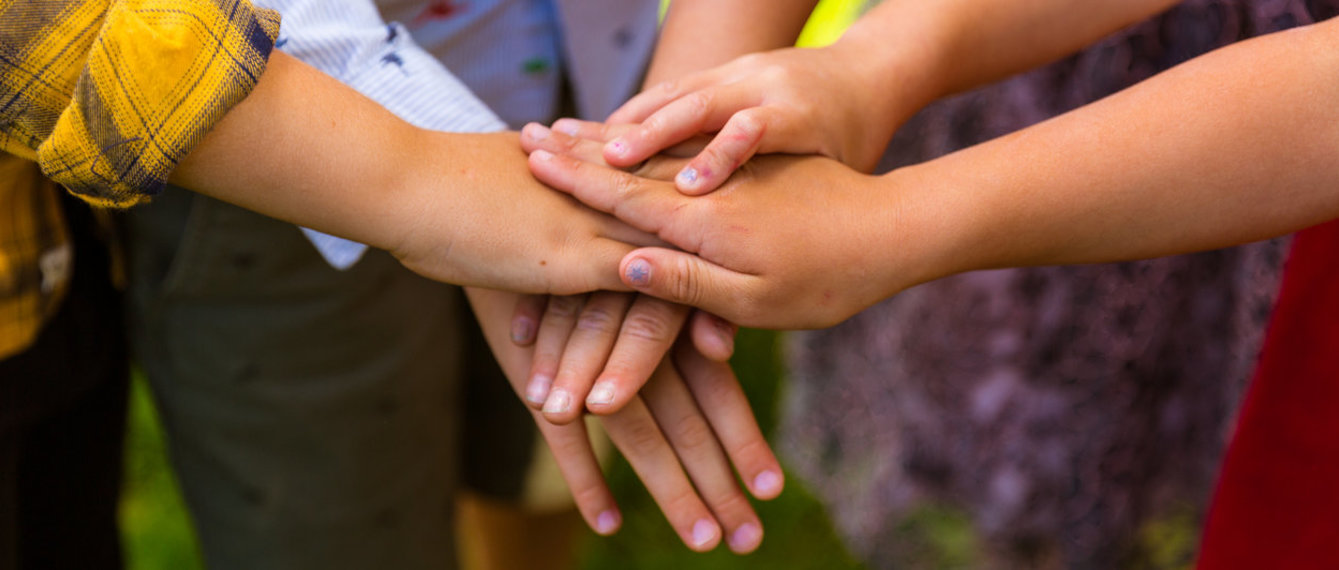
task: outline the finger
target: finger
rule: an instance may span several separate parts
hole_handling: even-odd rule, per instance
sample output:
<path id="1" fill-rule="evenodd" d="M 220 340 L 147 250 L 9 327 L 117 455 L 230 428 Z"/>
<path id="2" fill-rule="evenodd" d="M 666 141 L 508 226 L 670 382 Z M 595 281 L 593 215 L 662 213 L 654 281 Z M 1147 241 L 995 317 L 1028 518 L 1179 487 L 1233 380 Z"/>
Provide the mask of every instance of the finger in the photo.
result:
<path id="1" fill-rule="evenodd" d="M 665 81 L 644 90 L 630 99 L 612 113 L 605 121 L 610 124 L 629 124 L 640 123 L 655 112 L 674 100 L 681 98 L 684 94 L 693 92 L 707 86 L 720 83 L 724 66 L 722 66 L 670 81 Z"/>
<path id="2" fill-rule="evenodd" d="M 690 548 L 701 553 L 713 549 L 721 540 L 721 530 L 714 517 L 686 476 L 678 458 L 641 398 L 636 398 L 616 414 L 601 417 L 609 437 L 623 454 L 681 539 Z"/>
<path id="3" fill-rule="evenodd" d="M 554 423 L 564 424 L 579 418 L 584 408 L 583 404 L 596 377 L 604 367 L 634 296 L 629 294 L 596 292 L 588 297 L 566 339 L 557 373 L 543 408 L 545 418 Z"/>
<path id="4" fill-rule="evenodd" d="M 684 306 L 645 296 L 637 295 L 621 324 L 617 340 L 603 370 L 586 400 L 586 407 L 595 414 L 606 414 L 615 412 L 634 397 L 655 371 L 672 346 L 684 324 L 689 309 Z"/>
<path id="5" fill-rule="evenodd" d="M 704 357 L 717 362 L 726 362 L 733 356 L 735 336 L 738 331 L 738 327 L 732 323 L 705 311 L 697 310 L 692 313 L 689 326 L 691 338 L 694 346 Z"/>
<path id="6" fill-rule="evenodd" d="M 624 258 L 620 266 L 620 274 L 625 284 L 639 292 L 670 301 L 703 309 L 740 324 L 749 325 L 764 323 L 764 315 L 759 314 L 755 303 L 763 283 L 758 277 L 730 270 L 688 253 L 661 248 L 641 248 L 632 252 Z"/>
<path id="7" fill-rule="evenodd" d="M 657 234 L 669 215 L 682 206 L 692 207 L 692 199 L 681 195 L 673 186 L 665 182 L 646 179 L 620 171 L 549 152 L 541 149 L 531 153 L 529 160 L 531 172 L 542 182 L 557 190 L 571 194 L 583 203 L 597 210 L 608 213 L 637 229 Z M 674 243 L 680 248 L 695 249 L 684 243 Z"/>
<path id="8" fill-rule="evenodd" d="M 761 524 L 746 495 L 737 483 L 726 454 L 707 420 L 672 364 L 666 361 L 643 390 L 643 398 L 674 449 L 698 492 L 726 531 L 727 542 L 733 551 L 742 553 L 754 551 L 763 537 Z"/>
<path id="9" fill-rule="evenodd" d="M 563 118 L 553 122 L 552 130 L 574 137 L 604 143 L 609 141 L 633 129 L 635 125 L 605 123 L 571 118 Z"/>
<path id="10" fill-rule="evenodd" d="M 511 341 L 518 346 L 528 346 L 535 342 L 538 326 L 548 302 L 548 295 L 520 295 L 515 306 L 511 323 L 510 332 Z"/>
<path id="11" fill-rule="evenodd" d="M 537 123 L 530 123 L 522 128 L 520 139 L 522 149 L 529 153 L 542 149 L 553 153 L 576 158 L 580 160 L 597 164 L 605 164 L 602 152 L 602 143 L 577 137 L 551 130 Z"/>
<path id="12" fill-rule="evenodd" d="M 539 325 L 530 373 L 530 378 L 525 389 L 525 400 L 534 408 L 538 409 L 545 405 L 560 363 L 563 351 L 585 301 L 585 295 L 551 296 Z"/>
<path id="13" fill-rule="evenodd" d="M 719 439 L 735 468 L 754 496 L 765 500 L 774 498 L 780 494 L 784 485 L 784 476 L 778 460 L 763 435 L 745 395 L 732 369 L 728 364 L 707 359 L 687 344 L 681 343 L 675 347 L 675 363 L 699 407 Z"/>
<path id="14" fill-rule="evenodd" d="M 759 94 L 738 85 L 715 86 L 688 94 L 667 104 L 648 117 L 632 130 L 608 142 L 604 149 L 604 157 L 613 166 L 627 166 L 641 162 L 667 148 L 689 139 L 697 134 L 718 131 L 735 113 L 759 104 Z"/>
<path id="15" fill-rule="evenodd" d="M 676 185 L 681 192 L 690 195 L 701 195 L 716 189 L 741 165 L 756 153 L 769 127 L 769 120 L 774 120 L 780 113 L 764 107 L 755 107 L 735 113 L 701 153 L 696 156 L 675 178 Z"/>
<path id="16" fill-rule="evenodd" d="M 602 471 L 590 442 L 586 427 L 582 422 L 561 426 L 551 424 L 538 414 L 532 411 L 535 422 L 566 482 L 576 505 L 586 522 L 596 533 L 606 536 L 615 533 L 621 525 L 622 518 L 613 496 L 606 484 Z"/>

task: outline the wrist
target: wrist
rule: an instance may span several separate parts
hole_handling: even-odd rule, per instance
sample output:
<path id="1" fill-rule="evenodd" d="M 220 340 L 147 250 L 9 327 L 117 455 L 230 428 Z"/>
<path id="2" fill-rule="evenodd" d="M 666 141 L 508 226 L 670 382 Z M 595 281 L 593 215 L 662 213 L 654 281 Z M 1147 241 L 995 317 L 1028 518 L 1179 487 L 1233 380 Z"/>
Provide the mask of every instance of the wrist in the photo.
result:
<path id="1" fill-rule="evenodd" d="M 928 21 L 915 25 L 902 24 L 900 19 L 891 24 L 888 17 L 878 18 L 880 14 L 872 13 L 856 22 L 837 42 L 826 48 L 833 53 L 832 61 L 842 63 L 862 84 L 852 91 L 856 105 L 864 114 L 863 119 L 877 137 L 877 145 L 884 146 L 902 124 L 921 109 L 943 95 L 948 81 L 943 27 Z"/>

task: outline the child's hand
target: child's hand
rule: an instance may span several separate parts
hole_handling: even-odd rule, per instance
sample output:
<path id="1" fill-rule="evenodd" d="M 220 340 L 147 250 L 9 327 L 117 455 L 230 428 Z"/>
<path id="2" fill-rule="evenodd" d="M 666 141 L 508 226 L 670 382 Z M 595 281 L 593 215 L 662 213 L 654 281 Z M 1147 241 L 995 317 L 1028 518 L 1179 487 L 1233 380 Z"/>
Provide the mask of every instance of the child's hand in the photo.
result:
<path id="1" fill-rule="evenodd" d="M 719 67 L 656 86 L 633 98 L 608 118 L 610 123 L 640 123 L 636 127 L 607 143 L 602 154 L 609 164 L 626 168 L 697 135 L 715 133 L 714 139 L 676 175 L 675 184 L 681 192 L 693 195 L 705 194 L 719 186 L 742 164 L 757 153 L 823 154 L 866 172 L 874 168 L 901 116 L 897 99 L 886 93 L 874 93 L 861 54 L 849 54 L 839 45 L 819 49 L 791 48 L 745 56 Z"/>
<path id="2" fill-rule="evenodd" d="M 624 408 L 601 419 L 610 437 L 630 463 L 685 544 L 697 551 L 711 550 L 724 540 L 735 553 L 754 551 L 762 539 L 762 525 L 736 480 L 736 473 L 756 498 L 769 499 L 779 495 L 784 484 L 781 468 L 761 432 L 729 364 L 708 359 L 682 343 L 672 357 L 661 362 L 640 394 L 634 395 Z M 556 425 L 532 411 L 538 427 L 554 455 L 578 506 L 590 527 L 603 536 L 616 532 L 622 518 L 604 481 L 587 436 L 585 422 Z M 515 294 L 466 288 L 486 339 L 519 395 L 534 351 L 505 341 L 507 313 L 516 302 Z"/>

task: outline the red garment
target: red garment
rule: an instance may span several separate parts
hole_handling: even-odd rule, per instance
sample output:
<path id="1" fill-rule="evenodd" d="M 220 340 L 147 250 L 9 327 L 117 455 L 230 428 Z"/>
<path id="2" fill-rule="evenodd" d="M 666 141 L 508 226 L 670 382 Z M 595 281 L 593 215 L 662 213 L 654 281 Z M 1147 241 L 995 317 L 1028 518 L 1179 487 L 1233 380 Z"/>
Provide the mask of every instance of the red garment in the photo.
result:
<path id="1" fill-rule="evenodd" d="M 1290 569 L 1339 569 L 1339 220 L 1304 230 L 1295 237 L 1279 297 L 1253 381 L 1246 396 L 1233 440 L 1226 455 L 1204 533 L 1198 567 L 1203 570 L 1285 568 Z"/>

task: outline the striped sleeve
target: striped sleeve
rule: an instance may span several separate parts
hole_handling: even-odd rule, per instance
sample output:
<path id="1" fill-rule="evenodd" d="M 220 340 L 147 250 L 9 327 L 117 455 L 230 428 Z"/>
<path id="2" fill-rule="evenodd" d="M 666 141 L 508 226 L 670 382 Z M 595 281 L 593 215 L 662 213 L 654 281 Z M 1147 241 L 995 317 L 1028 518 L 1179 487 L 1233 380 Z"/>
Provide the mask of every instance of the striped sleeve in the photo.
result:
<path id="1" fill-rule="evenodd" d="M 104 206 L 130 206 L 159 192 L 176 165 L 231 108 L 248 95 L 262 73 L 280 26 L 278 13 L 253 7 L 248 0 L 47 0 L 36 2 L 0 0 L 0 149 L 36 160 L 46 175 L 92 203 Z"/>

